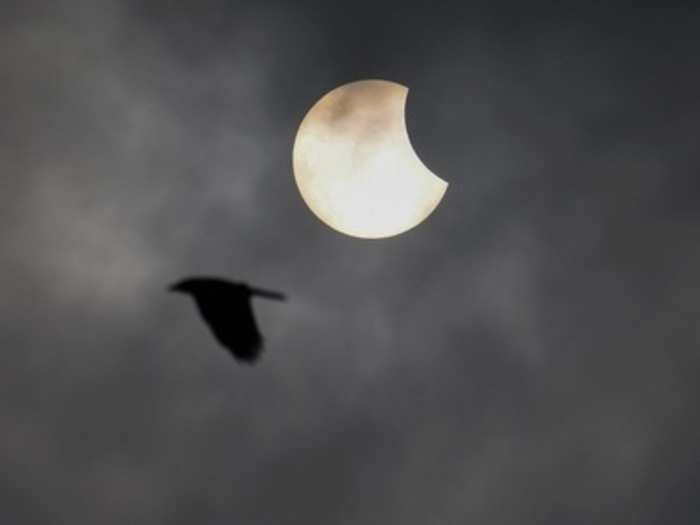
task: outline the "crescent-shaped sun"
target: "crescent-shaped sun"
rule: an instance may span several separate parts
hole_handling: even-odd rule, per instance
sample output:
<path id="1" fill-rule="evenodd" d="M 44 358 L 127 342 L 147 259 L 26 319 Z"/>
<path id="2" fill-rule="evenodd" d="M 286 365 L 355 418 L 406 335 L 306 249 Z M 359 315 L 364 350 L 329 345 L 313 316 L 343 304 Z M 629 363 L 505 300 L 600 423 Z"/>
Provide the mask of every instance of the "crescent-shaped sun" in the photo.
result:
<path id="1" fill-rule="evenodd" d="M 381 80 L 363 80 L 343 85 L 327 93 L 309 110 L 298 129 L 293 149 L 293 167 L 295 180 L 304 201 L 318 218 L 332 228 L 350 236 L 373 239 L 394 236 L 413 228 L 427 218 L 439 204 L 449 185 L 425 166 L 413 149 L 406 129 L 405 110 L 408 88 L 397 83 Z"/>

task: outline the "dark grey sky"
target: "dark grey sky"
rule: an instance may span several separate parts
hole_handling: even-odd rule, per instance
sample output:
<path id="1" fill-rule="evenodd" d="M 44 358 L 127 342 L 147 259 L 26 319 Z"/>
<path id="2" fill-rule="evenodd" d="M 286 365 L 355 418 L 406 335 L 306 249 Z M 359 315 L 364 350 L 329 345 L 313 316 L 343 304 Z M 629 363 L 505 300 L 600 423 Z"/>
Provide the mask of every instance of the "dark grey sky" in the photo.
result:
<path id="1" fill-rule="evenodd" d="M 481 524 L 696 524 L 700 521 L 699 302 L 700 234 L 700 74 L 697 12 L 672 8 L 535 8 L 519 2 L 486 5 L 334 3 L 139 2 L 88 0 L 81 2 L 4 2 L 0 17 L 0 522 L 10 524 Z M 442 205 L 424 224 L 402 236 L 382 241 L 352 240 L 325 227 L 306 209 L 293 183 L 290 154 L 296 126 L 314 100 L 340 83 L 378 77 L 409 85 L 408 132 L 425 163 L 451 184 Z M 213 274 L 286 291 L 288 304 L 256 303 L 269 349 L 257 367 L 240 367 L 214 343 L 189 302 L 163 292 L 167 283 L 188 274 Z"/>

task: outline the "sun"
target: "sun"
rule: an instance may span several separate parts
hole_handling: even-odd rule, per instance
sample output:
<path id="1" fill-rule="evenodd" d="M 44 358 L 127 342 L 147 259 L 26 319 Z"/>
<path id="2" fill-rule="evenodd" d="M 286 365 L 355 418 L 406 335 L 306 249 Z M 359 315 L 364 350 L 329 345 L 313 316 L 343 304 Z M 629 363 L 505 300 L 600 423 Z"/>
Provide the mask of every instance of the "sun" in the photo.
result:
<path id="1" fill-rule="evenodd" d="M 405 123 L 405 107 L 408 89 L 400 84 L 381 80 L 364 80 L 343 85 L 327 93 L 309 110 L 298 129 L 293 150 L 293 165 L 295 180 L 304 201 L 318 218 L 333 229 L 351 236 L 372 239 L 391 237 L 407 231 L 424 221 L 439 204 L 446 191 L 448 184 L 433 173 L 423 164 L 411 146 Z"/>

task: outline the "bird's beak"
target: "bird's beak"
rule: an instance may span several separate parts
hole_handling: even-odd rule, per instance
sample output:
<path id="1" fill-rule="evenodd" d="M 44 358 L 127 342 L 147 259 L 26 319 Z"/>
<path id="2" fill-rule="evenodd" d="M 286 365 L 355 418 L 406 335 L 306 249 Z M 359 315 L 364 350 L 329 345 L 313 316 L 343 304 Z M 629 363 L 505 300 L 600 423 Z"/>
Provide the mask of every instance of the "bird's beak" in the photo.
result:
<path id="1" fill-rule="evenodd" d="M 167 289 L 168 291 L 175 292 L 181 292 L 183 291 L 181 287 L 180 288 L 180 283 L 174 283 L 170 285 L 169 285 Z"/>
<path id="2" fill-rule="evenodd" d="M 277 292 L 262 289 L 258 288 L 251 288 L 250 290 L 251 294 L 260 297 L 281 301 L 285 301 L 286 297 L 284 294 Z"/>

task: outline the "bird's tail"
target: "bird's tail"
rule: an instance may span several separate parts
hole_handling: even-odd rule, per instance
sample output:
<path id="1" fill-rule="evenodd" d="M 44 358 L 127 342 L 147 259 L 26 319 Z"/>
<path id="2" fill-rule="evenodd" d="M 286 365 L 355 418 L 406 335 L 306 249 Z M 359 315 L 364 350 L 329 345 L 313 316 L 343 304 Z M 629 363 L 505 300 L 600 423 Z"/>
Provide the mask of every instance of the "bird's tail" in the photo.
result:
<path id="1" fill-rule="evenodd" d="M 287 297 L 282 293 L 258 288 L 251 288 L 251 294 L 256 296 L 274 300 L 285 301 Z"/>

